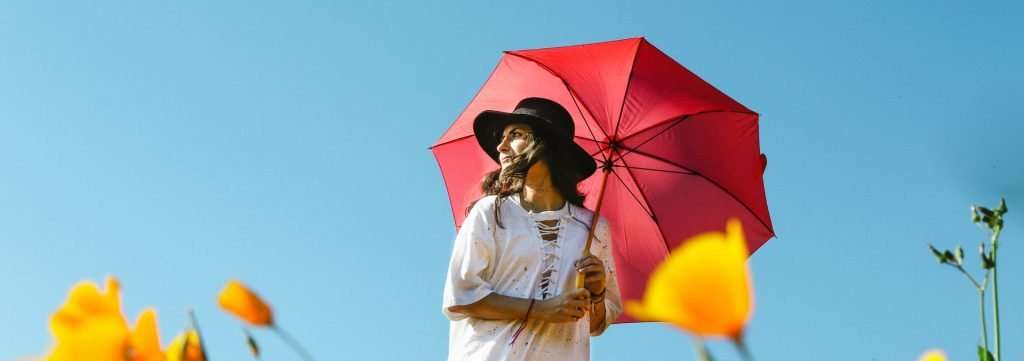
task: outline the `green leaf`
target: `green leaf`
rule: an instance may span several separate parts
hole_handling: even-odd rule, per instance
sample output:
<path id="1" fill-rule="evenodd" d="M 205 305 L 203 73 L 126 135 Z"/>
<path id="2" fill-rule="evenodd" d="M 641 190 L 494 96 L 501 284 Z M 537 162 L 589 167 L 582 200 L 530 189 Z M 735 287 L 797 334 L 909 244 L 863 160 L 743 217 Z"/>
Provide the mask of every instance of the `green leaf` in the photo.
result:
<path id="1" fill-rule="evenodd" d="M 943 253 L 936 249 L 933 245 L 929 244 L 929 248 L 933 254 L 941 264 L 942 262 L 943 264 L 944 260 Z"/>
<path id="2" fill-rule="evenodd" d="M 956 264 L 961 265 L 963 264 L 964 256 L 964 252 L 962 248 L 963 247 L 957 246 L 954 260 L 955 260 Z"/>
<path id="3" fill-rule="evenodd" d="M 995 360 L 992 354 L 984 347 L 979 345 L 978 347 L 978 351 L 979 361 L 995 361 Z"/>
<path id="4" fill-rule="evenodd" d="M 982 257 L 982 267 L 987 270 L 989 270 L 995 268 L 995 264 L 994 255 L 991 251 L 987 254 L 982 254 L 981 259 Z"/>
<path id="5" fill-rule="evenodd" d="M 1004 214 L 1008 211 L 1005 200 L 1004 198 L 1001 198 L 999 206 L 996 208 L 995 213 L 1000 216 Z"/>

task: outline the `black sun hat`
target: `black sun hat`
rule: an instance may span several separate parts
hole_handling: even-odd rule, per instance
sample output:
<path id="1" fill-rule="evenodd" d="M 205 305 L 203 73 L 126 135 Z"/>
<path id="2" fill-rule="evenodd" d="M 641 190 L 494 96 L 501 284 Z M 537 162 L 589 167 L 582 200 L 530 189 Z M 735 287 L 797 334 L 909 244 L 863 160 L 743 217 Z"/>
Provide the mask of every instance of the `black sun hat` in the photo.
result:
<path id="1" fill-rule="evenodd" d="M 578 181 L 584 180 L 596 171 L 596 164 L 593 158 L 581 147 L 573 141 L 575 131 L 573 121 L 570 114 L 559 103 L 543 98 L 526 98 L 519 102 L 512 113 L 490 110 L 483 111 L 474 120 L 473 126 L 475 136 L 482 149 L 496 162 L 500 164 L 497 147 L 500 142 L 504 129 L 508 124 L 517 123 L 528 124 L 536 133 L 542 133 L 549 142 L 559 142 L 551 145 L 552 151 L 563 151 L 570 152 L 569 157 L 578 177 Z"/>

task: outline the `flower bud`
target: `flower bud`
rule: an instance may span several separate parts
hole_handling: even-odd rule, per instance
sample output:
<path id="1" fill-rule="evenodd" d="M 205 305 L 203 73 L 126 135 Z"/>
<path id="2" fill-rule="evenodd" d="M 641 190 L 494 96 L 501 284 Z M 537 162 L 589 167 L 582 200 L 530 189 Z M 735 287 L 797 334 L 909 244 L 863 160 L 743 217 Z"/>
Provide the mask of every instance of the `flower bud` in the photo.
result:
<path id="1" fill-rule="evenodd" d="M 1008 211 L 1006 204 L 1005 199 L 1001 198 L 999 205 L 996 209 L 995 212 L 1000 217 Z"/>

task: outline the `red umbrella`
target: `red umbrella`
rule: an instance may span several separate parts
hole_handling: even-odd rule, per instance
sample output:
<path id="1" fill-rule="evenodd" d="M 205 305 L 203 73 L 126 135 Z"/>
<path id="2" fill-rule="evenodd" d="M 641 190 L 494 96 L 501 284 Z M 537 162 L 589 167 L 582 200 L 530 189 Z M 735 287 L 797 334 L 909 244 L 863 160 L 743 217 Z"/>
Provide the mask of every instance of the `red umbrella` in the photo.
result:
<path id="1" fill-rule="evenodd" d="M 624 300 L 642 298 L 649 274 L 679 243 L 698 233 L 720 229 L 729 217 L 741 219 L 751 253 L 774 235 L 762 181 L 765 158 L 759 153 L 758 114 L 723 94 L 640 37 L 622 40 L 562 47 L 505 52 L 491 76 L 455 122 L 431 148 L 438 161 L 448 192 L 457 229 L 462 223 L 467 205 L 481 196 L 479 184 L 484 173 L 500 167 L 480 149 L 473 135 L 473 119 L 483 110 L 511 111 L 520 100 L 529 97 L 544 97 L 560 103 L 574 116 L 576 141 L 594 156 L 600 171 L 580 184 L 581 191 L 588 195 L 586 206 L 597 211 L 610 222 L 619 285 Z M 632 322 L 625 314 L 615 322 Z"/>

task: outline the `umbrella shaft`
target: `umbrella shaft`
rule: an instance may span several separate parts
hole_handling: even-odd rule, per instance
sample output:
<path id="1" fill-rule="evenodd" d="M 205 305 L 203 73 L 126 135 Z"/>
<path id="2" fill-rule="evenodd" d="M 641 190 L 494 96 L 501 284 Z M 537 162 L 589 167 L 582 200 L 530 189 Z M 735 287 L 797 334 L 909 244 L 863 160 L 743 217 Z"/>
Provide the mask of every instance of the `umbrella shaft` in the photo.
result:
<path id="1" fill-rule="evenodd" d="M 609 174 L 611 173 L 611 169 L 607 168 L 602 168 L 602 179 L 598 195 L 598 200 L 594 210 L 585 245 L 582 251 L 582 256 L 585 257 L 590 254 L 590 249 L 593 237 L 600 215 L 601 208 L 602 208 L 605 189 Z"/>
<path id="2" fill-rule="evenodd" d="M 600 211 L 602 206 L 606 183 L 611 170 L 608 168 L 602 168 L 602 179 L 598 195 L 598 201 L 596 205 L 589 229 L 585 245 L 581 253 L 581 258 L 584 258 L 590 255 L 590 248 L 595 230 L 599 219 Z M 577 272 L 575 280 L 575 284 L 576 288 L 584 288 L 585 282 L 585 274 L 582 272 Z"/>

